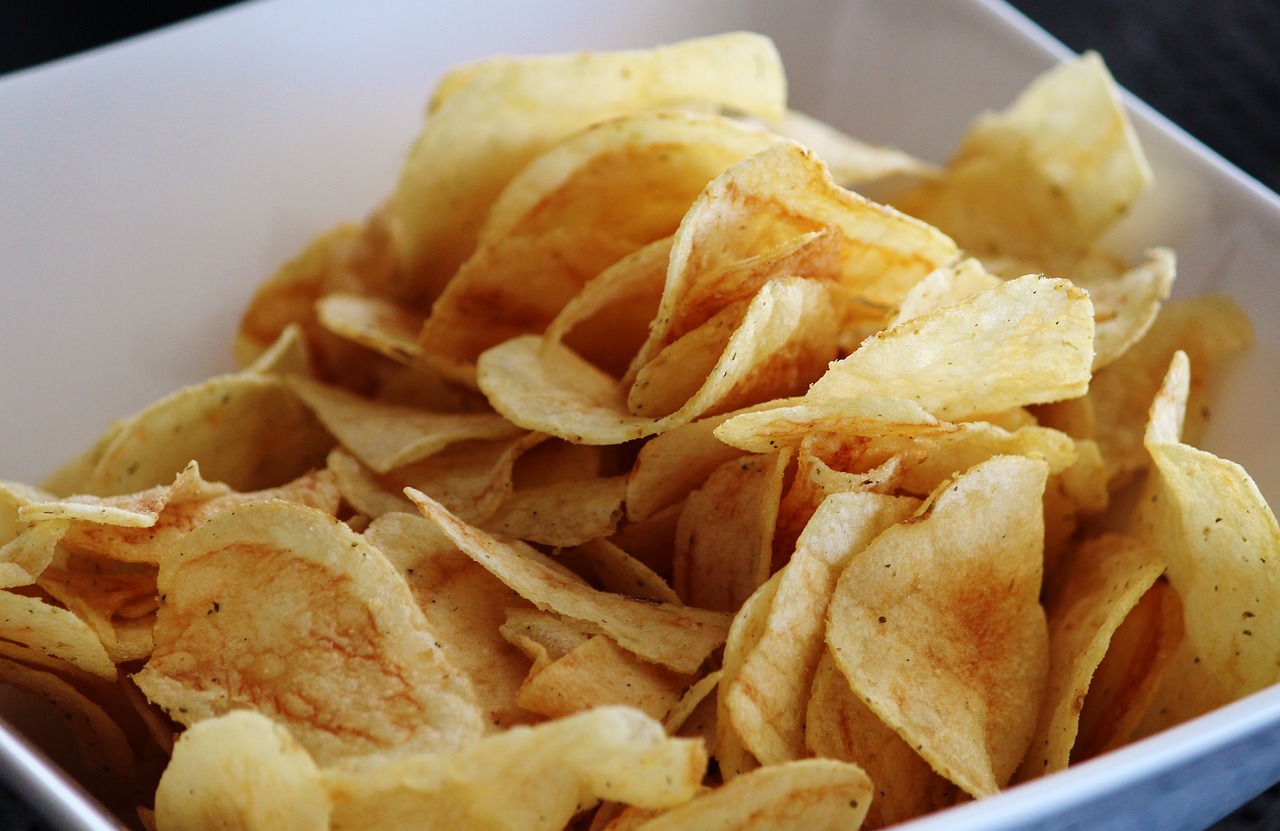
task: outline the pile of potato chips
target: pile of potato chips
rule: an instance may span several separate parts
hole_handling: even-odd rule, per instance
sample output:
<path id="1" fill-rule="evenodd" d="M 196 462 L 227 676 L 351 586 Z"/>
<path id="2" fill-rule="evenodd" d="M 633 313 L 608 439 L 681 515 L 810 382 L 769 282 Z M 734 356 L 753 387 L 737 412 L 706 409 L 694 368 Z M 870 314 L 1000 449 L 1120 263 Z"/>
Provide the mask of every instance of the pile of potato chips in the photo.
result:
<path id="1" fill-rule="evenodd" d="M 1176 256 L 1164 248 L 1128 264 L 1099 242 L 1148 185 L 1151 174 L 1102 61 L 1090 54 L 1046 72 L 1004 111 L 981 114 L 944 167 L 860 142 L 787 107 L 783 66 L 767 37 L 737 32 L 640 51 L 492 59 L 456 68 L 441 80 L 394 193 L 364 221 L 328 230 L 259 288 L 235 340 L 243 369 L 181 390 L 114 425 L 41 487 L 0 485 L 0 660 L 3 682 L 51 700 L 75 727 L 96 793 L 148 829 L 841 829 L 887 826 L 1056 771 L 1280 681 L 1280 529 L 1244 470 L 1194 447 L 1216 367 L 1251 340 L 1245 315 L 1226 298 L 1171 299 Z"/>

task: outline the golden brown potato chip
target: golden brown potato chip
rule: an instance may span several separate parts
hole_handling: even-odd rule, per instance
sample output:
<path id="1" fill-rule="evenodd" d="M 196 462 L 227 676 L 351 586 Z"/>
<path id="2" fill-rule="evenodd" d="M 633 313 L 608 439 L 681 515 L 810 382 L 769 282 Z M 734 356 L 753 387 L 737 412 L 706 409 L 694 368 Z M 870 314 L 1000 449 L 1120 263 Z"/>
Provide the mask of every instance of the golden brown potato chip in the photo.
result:
<path id="1" fill-rule="evenodd" d="M 135 679 L 144 694 L 185 726 L 236 708 L 255 708 L 287 726 L 296 739 L 321 763 L 356 754 L 454 748 L 476 740 L 484 727 L 470 684 L 447 660 L 403 579 L 377 549 L 336 519 L 315 509 L 281 501 L 261 501 L 222 512 L 185 537 L 161 562 L 155 650 Z M 351 689 L 360 689 L 361 707 L 349 706 Z"/>
<path id="2" fill-rule="evenodd" d="M 827 607 L 844 564 L 886 528 L 910 516 L 919 503 L 912 498 L 855 492 L 828 496 L 801 535 L 794 553 L 779 573 L 772 598 L 757 635 L 734 676 L 723 683 L 727 712 L 748 750 L 763 763 L 770 764 L 804 757 L 805 706 L 817 664 L 823 651 Z"/>
<path id="3" fill-rule="evenodd" d="M 1047 627 L 1040 602 L 1043 535 L 1041 495 L 1047 474 L 1044 462 L 1017 456 L 998 456 L 982 463 L 940 488 L 912 520 L 890 527 L 846 566 L 830 603 L 827 641 L 835 660 L 857 695 L 940 773 L 973 796 L 993 795 L 1008 781 L 1027 750 L 1037 718 L 1048 660 Z"/>
<path id="4" fill-rule="evenodd" d="M 1150 711 L 1171 662 L 1184 641 L 1184 626 L 1181 603 L 1176 592 L 1167 580 L 1161 579 L 1151 586 L 1113 634 L 1106 654 L 1094 673 L 1079 719 L 1079 731 L 1070 755 L 1072 764 L 1114 749 L 1130 741 Z"/>
<path id="5" fill-rule="evenodd" d="M 872 797 L 872 785 L 865 772 L 855 765 L 828 759 L 807 759 L 775 765 L 754 770 L 638 826 L 642 831 L 677 831 L 690 828 L 713 828 L 737 831 L 783 831 L 795 828 L 813 829 L 817 831 L 847 831 L 861 826 Z"/>
<path id="6" fill-rule="evenodd" d="M 407 493 L 423 514 L 441 528 L 458 546 L 533 605 L 578 620 L 614 638 L 619 644 L 640 657 L 684 673 L 695 673 L 710 654 L 723 643 L 729 625 L 726 614 L 665 604 L 655 604 L 629 597 L 597 591 L 578 579 L 570 579 L 546 557 L 525 544 L 505 543 L 465 524 L 423 493 L 411 490 Z"/>
<path id="7" fill-rule="evenodd" d="M 699 419 L 674 428 L 652 438 L 641 448 L 628 477 L 626 495 L 627 517 L 632 520 L 641 520 L 652 516 L 662 509 L 678 503 L 706 480 L 717 467 L 742 455 L 741 451 L 720 441 L 713 433 L 732 413 Z"/>
<path id="8" fill-rule="evenodd" d="M 436 97 L 423 129 L 405 162 L 394 199 L 395 214 L 402 230 L 400 260 L 402 297 L 419 303 L 433 299 L 472 250 L 486 212 L 503 187 L 520 168 L 554 142 L 593 123 L 631 113 L 696 106 L 725 108 L 773 120 L 781 117 L 785 108 L 785 84 L 780 59 L 771 40 L 747 32 L 678 42 L 658 49 L 495 59 L 458 70 L 445 95 Z"/>
<path id="9" fill-rule="evenodd" d="M 157 831 L 198 831 L 233 828 L 251 831 L 326 831 L 330 828 L 330 805 L 319 770 L 312 758 L 290 735 L 286 728 L 257 712 L 240 710 L 202 721 L 184 732 L 175 744 L 173 754 L 156 790 L 155 817 Z"/>
<path id="10" fill-rule="evenodd" d="M 569 565 L 574 572 L 582 575 L 594 585 L 608 592 L 628 595 L 664 603 L 680 604 L 681 600 L 664 578 L 643 562 L 609 540 L 601 538 L 592 540 L 559 553 L 558 558 Z"/>
<path id="11" fill-rule="evenodd" d="M 628 707 L 604 707 L 530 727 L 524 725 L 489 737 L 454 753 L 425 754 L 324 770 L 323 779 L 333 807 L 331 828 L 376 831 L 411 827 L 508 829 L 512 831 L 560 831 L 579 811 L 604 799 L 658 809 L 687 802 L 699 787 L 708 761 L 699 741 L 667 737 L 659 723 Z"/>
<path id="12" fill-rule="evenodd" d="M 424 365 L 422 351 L 418 343 L 418 337 L 423 321 L 422 316 L 384 299 L 336 291 L 317 299 L 314 310 L 320 325 L 334 334 L 407 366 L 420 368 Z"/>
<path id="13" fill-rule="evenodd" d="M 744 739 L 730 715 L 728 708 L 728 693 L 749 655 L 764 632 L 769 610 L 781 580 L 780 575 L 776 573 L 748 597 L 733 617 L 725 643 L 719 672 L 720 678 L 716 688 L 715 737 L 716 759 L 721 777 L 726 782 L 758 767 L 760 763 L 746 747 Z"/>

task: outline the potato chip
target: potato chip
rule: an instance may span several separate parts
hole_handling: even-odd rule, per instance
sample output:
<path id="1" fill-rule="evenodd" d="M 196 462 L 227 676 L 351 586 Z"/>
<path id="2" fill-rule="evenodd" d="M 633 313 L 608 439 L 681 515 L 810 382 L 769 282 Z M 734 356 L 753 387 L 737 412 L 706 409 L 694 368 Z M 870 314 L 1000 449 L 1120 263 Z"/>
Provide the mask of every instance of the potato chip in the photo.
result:
<path id="1" fill-rule="evenodd" d="M 1174 723 L 1275 683 L 1280 677 L 1275 656 L 1280 652 L 1280 627 L 1272 622 L 1280 599 L 1280 575 L 1275 568 L 1280 552 L 1280 527 L 1252 479 L 1237 465 L 1180 441 L 1191 383 L 1191 362 L 1185 353 L 1177 352 L 1154 403 L 1145 440 L 1154 468 L 1140 499 L 1135 533 L 1167 556 L 1169 579 L 1181 599 L 1186 627 L 1186 645 L 1181 662 L 1165 684 L 1174 692 L 1174 701 L 1165 701 L 1159 718 Z"/>
<path id="2" fill-rule="evenodd" d="M 6 647 L 14 648 L 31 663 L 36 663 L 53 669 L 74 668 L 101 679 L 112 681 L 116 679 L 116 668 L 91 627 L 70 611 L 40 598 L 9 592 L 0 592 L 0 638 Z"/>
<path id="3" fill-rule="evenodd" d="M 168 483 L 194 459 L 206 480 L 222 482 L 238 491 L 253 491 L 282 484 L 318 466 L 334 441 L 279 378 L 243 372 L 218 376 L 187 387 L 148 406 L 110 431 L 111 439 L 102 448 L 92 468 L 72 492 L 104 496 L 125 494 Z"/>
<path id="4" fill-rule="evenodd" d="M 583 576 L 596 586 L 609 592 L 647 599 L 663 603 L 680 604 L 679 597 L 664 578 L 643 562 L 606 538 L 598 538 L 559 552 L 558 559 L 568 564 L 573 571 Z"/>
<path id="5" fill-rule="evenodd" d="M 33 527 L 16 535 L 0 548 L 0 588 L 6 589 L 32 585 L 52 561 L 57 545 L 70 523 L 66 520 L 52 520 L 39 523 Z"/>
<path id="6" fill-rule="evenodd" d="M 881 828 L 921 816 L 956 803 L 959 793 L 957 787 L 935 772 L 929 764 L 855 694 L 828 651 L 824 648 L 813 674 L 810 697 L 802 714 L 805 746 L 820 758 L 836 759 L 856 764 L 866 772 L 871 782 L 873 794 L 863 828 Z"/>
<path id="7" fill-rule="evenodd" d="M 771 764 L 804 757 L 805 705 L 809 695 L 809 686 L 824 648 L 824 625 L 829 601 L 839 575 L 846 562 L 886 528 L 910 516 L 919 503 L 916 499 L 855 492 L 832 495 L 825 499 L 801 535 L 793 555 L 778 574 L 776 586 L 760 629 L 734 676 L 723 683 L 727 712 L 749 751 L 764 764 Z"/>
<path id="8" fill-rule="evenodd" d="M 1003 112 L 982 114 L 972 125 L 940 177 L 894 199 L 902 209 L 939 227 L 974 254 L 1008 254 L 1033 258 L 1056 252 L 1083 252 L 1128 209 L 1150 182 L 1152 172 L 1134 132 L 1117 87 L 1098 55 L 1087 53 L 1043 73 Z"/>
<path id="9" fill-rule="evenodd" d="M 728 694 L 748 656 L 764 633 L 770 607 L 782 578 L 776 573 L 748 597 L 733 617 L 725 643 L 719 672 L 720 678 L 716 688 L 715 741 L 717 767 L 722 779 L 727 782 L 760 766 L 759 760 L 747 749 L 744 738 L 731 718 L 728 707 Z"/>
<path id="10" fill-rule="evenodd" d="M 156 568 L 151 564 L 123 562 L 91 554 L 75 553 L 60 550 L 40 575 L 38 582 L 40 588 L 90 628 L 112 662 L 116 664 L 145 659 L 152 650 L 154 618 L 157 607 Z"/>
<path id="11" fill-rule="evenodd" d="M 771 130 L 813 150 L 830 170 L 833 178 L 842 187 L 862 192 L 868 185 L 896 177 L 928 177 L 937 175 L 938 171 L 935 167 L 897 148 L 869 144 L 847 134 L 828 123 L 795 109 L 788 109 L 782 120 L 770 126 Z"/>
<path id="12" fill-rule="evenodd" d="M 626 484 L 625 477 L 617 476 L 552 483 L 515 490 L 507 501 L 492 515 L 478 524 L 487 531 L 499 535 L 557 547 L 569 547 L 583 544 L 613 534 L 623 514 L 623 502 Z"/>
<path id="13" fill-rule="evenodd" d="M 1094 314 L 1087 294 L 1067 281 L 1028 275 L 981 292 L 965 301 L 907 321 L 867 340 L 855 353 L 835 363 L 810 389 L 806 396 L 810 400 L 864 396 L 896 397 L 914 401 L 935 416 L 954 421 L 1021 406 L 1075 397 L 1087 392 L 1093 358 Z"/>
<path id="14" fill-rule="evenodd" d="M 1116 279 L 1107 281 L 1093 281 L 1076 278 L 1075 282 L 1088 290 L 1095 309 L 1095 345 L 1094 372 L 1116 360 L 1145 335 L 1156 319 L 1164 301 L 1169 297 L 1175 279 L 1176 261 L 1172 250 L 1160 248 L 1148 252 L 1147 262 L 1130 270 Z"/>
<path id="15" fill-rule="evenodd" d="M 640 450 L 628 477 L 626 493 L 626 511 L 628 519 L 639 520 L 652 516 L 662 509 L 682 501 L 721 465 L 742 455 L 741 451 L 717 439 L 713 431 L 732 414 L 697 419 L 674 428 L 647 441 Z"/>
<path id="16" fill-rule="evenodd" d="M 993 795 L 1009 780 L 1028 747 L 1037 718 L 1048 660 L 1048 640 L 1044 612 L 1039 602 L 1043 537 L 1040 499 L 1046 475 L 1046 463 L 1017 456 L 998 456 L 982 463 L 940 488 L 913 519 L 887 529 L 843 570 L 830 604 L 827 641 L 835 660 L 857 695 L 940 773 L 973 796 Z"/>
<path id="17" fill-rule="evenodd" d="M 330 828 L 330 808 L 320 771 L 308 753 L 290 735 L 286 728 L 257 712 L 240 710 L 200 722 L 184 732 L 175 744 L 172 759 L 161 778 L 156 792 L 155 815 L 157 831 L 236 828 L 248 831 L 325 831 Z"/>
<path id="18" fill-rule="evenodd" d="M 748 831 L 781 831 L 794 828 L 840 831 L 859 827 L 866 814 L 872 795 L 872 786 L 865 773 L 855 765 L 828 759 L 805 759 L 754 770 L 638 826 L 645 831 L 673 831 L 690 828 L 718 828 Z"/>
<path id="19" fill-rule="evenodd" d="M 531 714 L 517 703 L 517 695 L 531 664 L 499 631 L 511 610 L 532 607 L 455 546 L 435 526 L 416 514 L 390 513 L 375 519 L 363 533 L 365 539 L 379 550 L 398 568 L 422 611 L 447 663 L 467 677 L 489 730 L 497 730 L 534 720 Z"/>
<path id="20" fill-rule="evenodd" d="M 520 168 L 552 143 L 591 124 L 625 114 L 693 106 L 725 108 L 770 120 L 780 118 L 785 108 L 785 81 L 777 52 L 769 39 L 746 32 L 685 41 L 650 50 L 496 59 L 461 70 L 445 96 L 437 96 L 422 131 L 404 165 L 394 199 L 396 217 L 402 228 L 400 295 L 417 303 L 433 299 L 469 254 L 491 202 Z"/>
<path id="21" fill-rule="evenodd" d="M 1151 709 L 1156 696 L 1177 651 L 1184 644 L 1184 626 L 1181 603 L 1176 592 L 1166 579 L 1160 579 L 1151 586 L 1112 635 L 1106 654 L 1094 672 L 1089 692 L 1079 715 L 1079 729 L 1071 754 L 1071 763 L 1082 761 L 1119 747 L 1132 740 Z"/>
<path id="22" fill-rule="evenodd" d="M 156 646 L 146 665 L 133 677 L 144 694 L 184 726 L 238 708 L 254 708 L 281 722 L 321 764 L 352 754 L 458 747 L 473 741 L 482 732 L 482 717 L 468 682 L 447 660 L 404 581 L 378 550 L 337 520 L 315 509 L 281 501 L 262 501 L 220 513 L 184 538 L 162 561 L 159 578 L 161 604 L 156 623 Z M 351 689 L 360 689 L 362 707 L 348 706 Z"/>
<path id="23" fill-rule="evenodd" d="M 652 435 L 718 410 L 733 410 L 772 396 L 793 394 L 818 375 L 831 355 L 831 313 L 821 284 L 799 278 L 772 281 L 759 291 L 700 389 L 675 412 L 660 418 L 637 417 L 628 410 L 622 385 L 563 346 L 530 336 L 513 339 L 483 354 L 478 365 L 479 383 L 499 412 L 518 425 L 573 441 L 591 444 L 616 444 Z"/>
<path id="24" fill-rule="evenodd" d="M 799 446 L 810 434 L 821 433 L 850 437 L 879 436 L 921 437 L 957 431 L 958 426 L 949 422 L 941 422 L 913 400 L 861 394 L 856 397 L 827 397 L 811 401 L 807 396 L 775 401 L 773 405 L 734 415 L 714 430 L 715 436 L 728 445 L 752 452 L 769 452 L 785 446 Z"/>
<path id="25" fill-rule="evenodd" d="M 690 681 L 689 676 L 643 660 L 618 646 L 616 642 L 604 635 L 593 635 L 564 655 L 534 670 L 521 686 L 517 700 L 521 707 L 551 718 L 558 718 L 597 707 L 612 706 L 627 706 L 645 713 L 655 719 L 662 719 L 678 700 Z"/>
<path id="26" fill-rule="evenodd" d="M 1044 703 L 1030 750 L 1019 771 L 1020 778 L 1035 777 L 1067 768 L 1078 733 L 1079 719 L 1095 671 L 1101 663 L 1114 633 L 1165 570 L 1162 554 L 1125 535 L 1108 534 L 1090 540 L 1077 547 L 1057 578 L 1056 590 L 1048 601 L 1050 663 Z"/>
<path id="27" fill-rule="evenodd" d="M 673 564 L 673 588 L 685 603 L 702 608 L 734 612 L 771 574 L 774 528 L 790 453 L 781 452 L 726 462 L 710 475 L 704 485 L 687 498 L 677 526 Z"/>
<path id="28" fill-rule="evenodd" d="M 684 673 L 696 672 L 708 656 L 723 643 L 728 627 L 727 616 L 716 612 L 648 602 L 595 590 L 580 581 L 569 579 L 543 555 L 528 546 L 502 542 L 462 522 L 425 494 L 410 489 L 408 495 L 426 517 L 439 526 L 458 546 L 519 594 L 537 606 L 580 621 L 612 637 L 622 646 L 640 657 Z"/>
<path id="29" fill-rule="evenodd" d="M 369 297 L 357 294 L 335 291 L 318 299 L 315 304 L 315 314 L 320 325 L 334 334 L 407 366 L 418 368 L 424 367 L 422 351 L 418 343 L 418 336 L 423 322 L 421 316 L 382 298 Z"/>
<path id="30" fill-rule="evenodd" d="M 628 707 L 603 707 L 531 727 L 522 726 L 494 735 L 454 753 L 425 754 L 324 770 L 322 777 L 333 807 L 331 828 L 372 830 L 414 827 L 446 829 L 479 827 L 517 831 L 559 831 L 580 811 L 604 799 L 658 809 L 687 802 L 700 785 L 707 759 L 699 741 L 666 737 L 659 723 Z"/>
<path id="31" fill-rule="evenodd" d="M 950 266 L 943 266 L 930 273 L 907 291 L 899 302 L 895 313 L 888 321 L 886 328 L 891 328 L 908 320 L 965 300 L 1000 283 L 1000 279 L 989 273 L 980 261 L 970 257 Z"/>
<path id="32" fill-rule="evenodd" d="M 1207 417 L 1208 381 L 1225 359 L 1252 343 L 1252 328 L 1245 313 L 1231 298 L 1203 296 L 1177 300 L 1164 305 L 1147 334 L 1121 357 L 1094 375 L 1088 395 L 1096 418 L 1096 437 L 1106 463 L 1110 487 L 1114 490 L 1149 465 L 1149 455 L 1142 445 L 1148 410 L 1159 389 L 1174 353 L 1179 350 L 1186 352 L 1191 362 L 1193 380 L 1186 410 L 1186 441 L 1194 443 L 1201 433 Z"/>
<path id="33" fill-rule="evenodd" d="M 453 443 L 470 440 L 504 439 L 520 435 L 522 431 L 494 413 L 437 413 L 414 408 L 372 401 L 340 388 L 301 379 L 289 379 L 289 386 L 341 444 L 378 474 L 419 461 Z"/>

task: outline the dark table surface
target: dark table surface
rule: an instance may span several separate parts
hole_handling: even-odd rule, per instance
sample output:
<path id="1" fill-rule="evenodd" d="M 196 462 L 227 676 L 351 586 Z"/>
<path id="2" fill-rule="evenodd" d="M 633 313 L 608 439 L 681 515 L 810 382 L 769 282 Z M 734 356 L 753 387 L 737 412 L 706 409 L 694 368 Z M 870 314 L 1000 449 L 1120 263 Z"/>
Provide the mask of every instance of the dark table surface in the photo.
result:
<path id="1" fill-rule="evenodd" d="M 1012 0 L 1012 4 L 1072 49 L 1099 51 L 1120 83 L 1218 153 L 1273 190 L 1280 190 L 1280 1 L 1269 0 Z M 28 67 L 174 22 L 229 4 L 212 0 L 133 0 L 127 3 L 62 0 L 0 2 L 0 74 Z M 1280 829 L 1280 789 L 1278 785 L 1221 821 L 1216 831 Z M 0 784 L 0 830 L 45 831 L 45 826 Z"/>

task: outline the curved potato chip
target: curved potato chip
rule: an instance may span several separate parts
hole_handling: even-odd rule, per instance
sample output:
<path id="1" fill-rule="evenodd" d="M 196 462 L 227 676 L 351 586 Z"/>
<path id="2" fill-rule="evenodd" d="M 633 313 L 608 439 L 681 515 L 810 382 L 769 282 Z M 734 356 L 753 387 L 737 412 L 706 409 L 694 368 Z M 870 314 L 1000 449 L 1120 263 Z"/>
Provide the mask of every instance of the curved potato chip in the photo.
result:
<path id="1" fill-rule="evenodd" d="M 633 415 L 627 407 L 623 385 L 562 345 L 532 336 L 513 339 L 483 353 L 478 364 L 478 382 L 497 410 L 516 424 L 579 444 L 618 444 L 662 432 L 718 409 L 736 409 L 774 396 L 792 394 L 815 376 L 831 357 L 834 347 L 829 335 L 835 322 L 822 285 L 800 278 L 772 280 L 755 296 L 741 325 L 735 330 L 706 381 L 680 409 L 659 419 Z"/>
<path id="2" fill-rule="evenodd" d="M 1057 591 L 1046 603 L 1049 625 L 1050 663 L 1045 698 L 1031 748 L 1019 771 L 1020 778 L 1032 778 L 1067 768 L 1078 735 L 1080 715 L 1094 674 L 1107 651 L 1113 635 L 1166 568 L 1162 554 L 1125 535 L 1108 534 L 1090 540 L 1077 547 L 1057 578 Z"/>
<path id="3" fill-rule="evenodd" d="M 748 829 L 752 831 L 785 831 L 796 827 L 818 831 L 846 831 L 860 827 L 872 798 L 872 785 L 865 772 L 855 765 L 832 759 L 804 759 L 756 769 L 732 780 L 721 787 L 704 792 L 689 802 L 638 826 L 641 831 L 681 831 L 692 828 Z"/>
<path id="4" fill-rule="evenodd" d="M 823 652 L 827 608 L 842 567 L 886 528 L 912 515 L 919 502 L 911 498 L 858 492 L 832 495 L 824 501 L 804 530 L 788 563 L 778 572 L 777 584 L 757 637 L 746 651 L 740 668 L 725 682 L 725 708 L 748 750 L 765 765 L 805 757 L 805 706 L 818 661 Z"/>
<path id="5" fill-rule="evenodd" d="M 336 519 L 315 509 L 281 501 L 260 501 L 225 511 L 190 533 L 161 565 L 159 584 L 162 601 L 156 623 L 156 646 L 148 662 L 133 678 L 141 690 L 179 723 L 189 725 L 236 708 L 256 708 L 284 724 L 321 765 L 348 755 L 459 747 L 478 738 L 483 720 L 469 684 L 445 658 L 407 585 L 381 553 Z M 362 707 L 349 707 L 350 690 L 360 690 Z"/>
<path id="6" fill-rule="evenodd" d="M 478 523 L 484 530 L 503 536 L 556 547 L 571 547 L 609 536 L 615 531 L 622 516 L 626 482 L 623 476 L 550 483 L 533 487 L 515 489 L 509 498 L 491 515 Z"/>
<path id="7" fill-rule="evenodd" d="M 806 709 L 802 712 L 805 746 L 820 758 L 838 759 L 858 765 L 867 773 L 873 788 L 873 796 L 864 824 L 865 828 L 881 828 L 921 816 L 956 803 L 959 793 L 957 787 L 934 771 L 928 763 L 855 694 L 828 650 L 824 648 L 813 675 L 812 690 Z"/>
<path id="8" fill-rule="evenodd" d="M 595 590 L 579 580 L 570 579 L 543 555 L 526 545 L 502 542 L 464 523 L 426 495 L 408 488 L 406 493 L 422 513 L 450 537 L 455 544 L 532 604 L 582 622 L 614 638 L 620 645 L 643 658 L 684 673 L 696 672 L 709 655 L 722 644 L 728 629 L 728 616 L 719 613 L 667 604 L 656 604 L 630 597 Z"/>
<path id="9" fill-rule="evenodd" d="M 176 740 L 171 760 L 160 779 L 155 798 L 155 819 L 157 831 L 206 831 L 234 828 L 244 831 L 326 831 L 329 827 L 329 800 L 316 764 L 283 726 L 254 711 L 234 711 L 193 725 Z"/>
<path id="10" fill-rule="evenodd" d="M 655 49 L 496 59 L 466 68 L 433 103 L 423 130 L 407 157 L 394 198 L 395 215 L 402 228 L 400 264 L 404 284 L 399 293 L 417 303 L 433 299 L 470 253 L 488 207 L 512 176 L 528 161 L 552 143 L 592 123 L 624 114 L 692 105 L 708 105 L 757 115 L 769 121 L 781 117 L 785 108 L 785 83 L 779 55 L 769 39 L 748 32 L 682 41 Z"/>
<path id="11" fill-rule="evenodd" d="M 998 456 L 980 464 L 938 490 L 913 519 L 887 529 L 843 570 L 830 604 L 827 641 L 835 660 L 858 696 L 940 773 L 973 796 L 992 795 L 1007 783 L 1028 748 L 1037 719 L 1048 662 L 1048 638 L 1044 612 L 1040 604 L 1043 535 L 1041 496 L 1047 474 L 1045 462 L 1014 456 Z"/>
<path id="12" fill-rule="evenodd" d="M 1001 113 L 986 113 L 975 120 L 941 176 L 894 200 L 901 208 L 942 228 L 970 252 L 1030 257 L 1085 250 L 1126 211 L 1151 180 L 1151 170 L 1135 134 L 1117 86 L 1098 54 L 1087 53 L 1058 65 L 1039 76 Z"/>
<path id="13" fill-rule="evenodd" d="M 935 416 L 954 421 L 1022 406 L 1076 397 L 1088 391 L 1093 357 L 1094 318 L 1088 294 L 1065 280 L 1029 275 L 997 285 L 960 303 L 908 320 L 865 341 L 852 355 L 837 362 L 809 389 L 806 399 L 867 396 L 898 397 L 915 401 Z"/>
<path id="14" fill-rule="evenodd" d="M 333 831 L 396 831 L 408 827 L 431 829 L 487 828 L 508 831 L 560 831 L 580 810 L 604 799 L 659 809 L 687 802 L 699 787 L 708 761 L 700 741 L 666 737 L 660 724 L 636 710 L 624 707 L 603 707 L 538 725 L 516 727 L 453 753 L 426 754 L 325 770 L 322 778 L 333 806 Z"/>
<path id="15" fill-rule="evenodd" d="M 488 413 L 440 413 L 407 406 L 384 403 L 363 397 L 344 389 L 301 378 L 292 378 L 287 381 L 290 388 L 344 447 L 378 474 L 422 460 L 454 443 L 470 440 L 486 440 L 512 438 L 524 432 L 496 414 Z"/>

